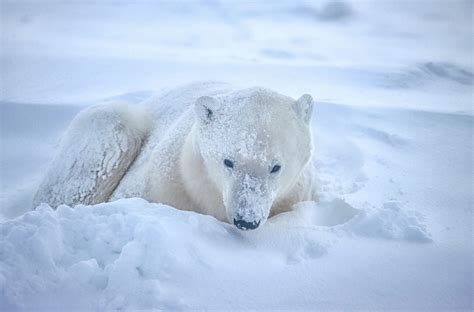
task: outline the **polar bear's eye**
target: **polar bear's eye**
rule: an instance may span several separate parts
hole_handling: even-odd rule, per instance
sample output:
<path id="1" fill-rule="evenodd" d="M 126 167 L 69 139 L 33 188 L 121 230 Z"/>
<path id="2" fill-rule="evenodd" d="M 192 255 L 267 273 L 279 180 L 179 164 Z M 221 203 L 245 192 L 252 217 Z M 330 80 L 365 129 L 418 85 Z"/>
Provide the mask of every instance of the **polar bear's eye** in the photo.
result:
<path id="1" fill-rule="evenodd" d="M 230 160 L 229 159 L 225 159 L 224 162 L 225 166 L 231 168 L 235 167 L 234 166 L 234 163 Z"/>
<path id="2" fill-rule="evenodd" d="M 274 165 L 272 169 L 271 168 L 271 173 L 275 173 L 279 171 L 281 168 L 281 166 L 279 165 Z"/>

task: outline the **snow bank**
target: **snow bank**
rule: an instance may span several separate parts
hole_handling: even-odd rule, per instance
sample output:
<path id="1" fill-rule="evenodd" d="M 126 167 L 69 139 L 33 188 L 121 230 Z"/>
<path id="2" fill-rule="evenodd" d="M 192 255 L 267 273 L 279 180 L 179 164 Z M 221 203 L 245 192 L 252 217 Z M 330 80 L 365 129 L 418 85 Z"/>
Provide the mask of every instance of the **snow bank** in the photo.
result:
<path id="1" fill-rule="evenodd" d="M 295 211 L 274 219 L 260 230 L 250 233 L 240 231 L 228 224 L 220 222 L 212 217 L 177 210 L 167 206 L 148 203 L 141 199 L 128 199 L 94 206 L 60 207 L 55 211 L 45 204 L 16 219 L 0 224 L 1 239 L 0 298 L 2 310 L 22 310 L 81 309 L 93 310 L 116 309 L 198 309 L 207 308 L 256 309 L 276 307 L 311 308 L 314 302 L 297 300 L 305 290 L 300 285 L 315 283 L 313 291 L 318 291 L 318 271 L 306 270 L 319 266 L 315 260 L 327 254 L 338 241 L 356 235 L 422 242 L 429 242 L 429 235 L 417 216 L 408 212 L 396 214 L 397 209 L 390 208 L 391 213 L 365 211 L 360 213 L 340 200 L 324 204 L 304 203 Z M 298 272 L 289 280 L 280 282 L 271 275 L 278 272 Z M 273 296 L 283 288 L 287 294 L 275 301 Z M 349 223 L 333 226 L 355 216 Z M 339 239 L 326 240 L 336 232 Z M 346 206 L 339 215 L 337 207 Z M 366 227 L 373 231 L 362 231 Z M 378 231 L 384 229 L 381 237 Z"/>

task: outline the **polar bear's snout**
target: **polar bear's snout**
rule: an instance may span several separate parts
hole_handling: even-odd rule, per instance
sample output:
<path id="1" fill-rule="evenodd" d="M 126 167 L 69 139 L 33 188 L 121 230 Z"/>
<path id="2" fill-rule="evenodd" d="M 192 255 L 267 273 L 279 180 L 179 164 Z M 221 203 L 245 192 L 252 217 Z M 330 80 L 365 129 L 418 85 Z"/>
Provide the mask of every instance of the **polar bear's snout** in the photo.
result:
<path id="1" fill-rule="evenodd" d="M 238 228 L 242 230 L 252 230 L 257 228 L 267 220 L 272 203 L 271 192 L 269 192 L 267 183 L 263 180 L 253 178 L 246 174 L 242 179 L 238 179 L 231 188 L 225 204 L 229 222 L 234 224 Z"/>

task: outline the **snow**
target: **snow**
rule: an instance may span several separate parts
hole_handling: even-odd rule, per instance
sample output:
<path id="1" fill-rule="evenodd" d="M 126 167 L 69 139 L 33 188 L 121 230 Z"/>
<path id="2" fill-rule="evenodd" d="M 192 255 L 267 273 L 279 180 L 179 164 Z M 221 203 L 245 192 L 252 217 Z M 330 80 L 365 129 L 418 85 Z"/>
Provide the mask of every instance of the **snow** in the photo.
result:
<path id="1" fill-rule="evenodd" d="M 260 232 L 243 232 L 228 224 L 221 223 L 212 217 L 177 210 L 167 206 L 149 203 L 141 199 L 123 199 L 111 203 L 71 208 L 63 205 L 55 211 L 46 205 L 2 225 L 2 259 L 4 266 L 1 271 L 4 308 L 37 309 L 49 310 L 70 307 L 89 310 L 120 309 L 221 309 L 227 306 L 233 309 L 259 308 L 308 308 L 308 301 L 321 290 L 320 280 L 331 278 L 322 270 L 325 265 L 334 268 L 334 264 L 324 264 L 329 252 L 341 244 L 348 244 L 357 236 L 378 237 L 382 234 L 385 239 L 422 243 L 431 241 L 415 213 L 407 211 L 395 215 L 396 219 L 392 219 L 394 207 L 386 208 L 381 212 L 365 212 L 348 223 L 334 227 L 315 227 L 318 208 L 326 213 L 345 202 L 329 203 L 324 207 L 305 202 L 293 212 L 272 219 Z M 388 221 L 395 227 L 378 233 L 377 225 Z M 375 230 L 372 234 L 362 229 L 375 224 Z"/>
<path id="2" fill-rule="evenodd" d="M 1 57 L 0 240 L 0 310 L 20 310 L 189 309 L 252 310 L 472 310 L 473 278 L 472 204 L 473 200 L 472 19 L 472 1 L 355 1 L 207 2 L 45 1 L 2 1 Z M 273 217 L 257 230 L 246 233 L 216 219 L 135 198 L 92 206 L 50 208 L 44 205 L 32 211 L 31 198 L 57 149 L 59 139 L 72 118 L 85 106 L 115 100 L 138 103 L 175 86 L 208 79 L 221 80 L 246 87 L 265 86 L 296 98 L 307 92 L 316 100 L 312 120 L 318 201 L 300 203 L 294 211 Z"/>

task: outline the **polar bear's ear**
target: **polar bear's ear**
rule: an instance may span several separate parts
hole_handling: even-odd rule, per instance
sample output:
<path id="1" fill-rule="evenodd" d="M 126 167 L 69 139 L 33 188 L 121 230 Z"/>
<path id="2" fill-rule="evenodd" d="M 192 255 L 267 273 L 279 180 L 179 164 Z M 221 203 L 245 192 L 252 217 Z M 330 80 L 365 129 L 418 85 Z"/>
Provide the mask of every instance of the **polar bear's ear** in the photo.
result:
<path id="1" fill-rule="evenodd" d="M 313 107 L 313 100 L 310 94 L 303 94 L 297 101 L 293 103 L 293 108 L 297 114 L 299 116 L 303 119 L 305 123 L 309 123 L 309 122 L 311 118 Z"/>
<path id="2" fill-rule="evenodd" d="M 215 110 L 217 107 L 217 103 L 215 99 L 211 97 L 207 96 L 202 96 L 197 99 L 195 105 L 195 111 L 199 119 L 206 123 L 208 123 L 215 119 Z"/>

